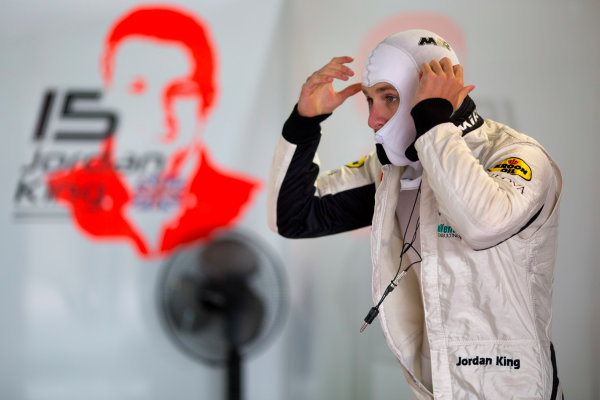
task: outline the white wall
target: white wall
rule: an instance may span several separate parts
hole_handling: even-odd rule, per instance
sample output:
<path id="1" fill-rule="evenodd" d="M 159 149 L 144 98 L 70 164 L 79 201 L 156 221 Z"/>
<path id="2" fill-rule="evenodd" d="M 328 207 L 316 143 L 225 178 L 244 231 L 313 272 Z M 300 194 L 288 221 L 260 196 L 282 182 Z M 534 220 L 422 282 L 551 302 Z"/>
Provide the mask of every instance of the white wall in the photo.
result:
<path id="1" fill-rule="evenodd" d="M 261 179 L 263 186 L 240 222 L 240 226 L 262 238 L 285 260 L 290 292 L 290 311 L 283 333 L 272 346 L 245 365 L 248 399 L 307 399 L 330 398 L 367 399 L 408 398 L 409 392 L 376 323 L 360 336 L 358 329 L 371 304 L 368 229 L 327 238 L 293 241 L 280 238 L 266 229 L 265 188 L 272 148 L 307 76 L 336 55 L 361 55 L 367 43 L 389 21 L 444 21 L 464 34 L 463 57 L 467 82 L 477 85 L 472 95 L 484 117 L 500 120 L 539 140 L 560 164 L 564 178 L 559 249 L 555 279 L 553 333 L 560 377 L 568 399 L 596 399 L 600 397 L 600 310 L 600 273 L 597 268 L 599 214 L 595 207 L 600 199 L 596 160 L 599 149 L 597 128 L 600 124 L 600 81 L 597 76 L 600 5 L 596 0 L 562 1 L 441 2 L 274 0 L 252 1 L 173 1 L 207 21 L 219 53 L 219 102 L 207 122 L 204 138 L 218 165 Z M 0 201 L 0 314 L 3 322 L 0 334 L 0 397 L 10 399 L 106 399 L 219 398 L 222 394 L 222 371 L 198 363 L 176 350 L 161 328 L 156 307 L 156 284 L 165 259 L 142 260 L 127 244 L 93 240 L 81 233 L 68 218 L 15 218 L 15 188 L 22 168 L 37 147 L 31 139 L 44 89 L 102 88 L 98 67 L 102 41 L 109 26 L 132 6 L 143 2 L 108 1 L 93 3 L 63 1 L 10 3 L 0 16 L 0 122 L 1 181 L 5 189 Z M 359 159 L 373 144 L 359 100 L 352 99 L 324 124 L 324 136 L 319 153 L 324 170 Z"/>

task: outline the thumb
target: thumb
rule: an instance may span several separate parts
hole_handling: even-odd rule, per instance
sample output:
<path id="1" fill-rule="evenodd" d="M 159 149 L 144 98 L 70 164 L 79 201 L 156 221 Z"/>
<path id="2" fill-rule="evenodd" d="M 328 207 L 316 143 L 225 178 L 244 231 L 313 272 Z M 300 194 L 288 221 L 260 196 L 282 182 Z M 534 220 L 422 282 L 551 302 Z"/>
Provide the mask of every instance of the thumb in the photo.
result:
<path id="1" fill-rule="evenodd" d="M 463 87 L 461 91 L 458 94 L 457 103 L 453 105 L 455 111 L 462 104 L 464 100 L 468 95 L 469 93 L 475 89 L 475 85 L 468 85 L 470 86 Z"/>
<path id="2" fill-rule="evenodd" d="M 361 91 L 362 85 L 361 83 L 355 83 L 338 92 L 338 95 L 342 97 L 343 100 L 347 99 L 347 98 L 352 96 Z"/>
<path id="3" fill-rule="evenodd" d="M 470 85 L 465 87 L 464 87 L 462 91 L 465 97 L 471 92 L 475 89 L 475 85 Z"/>

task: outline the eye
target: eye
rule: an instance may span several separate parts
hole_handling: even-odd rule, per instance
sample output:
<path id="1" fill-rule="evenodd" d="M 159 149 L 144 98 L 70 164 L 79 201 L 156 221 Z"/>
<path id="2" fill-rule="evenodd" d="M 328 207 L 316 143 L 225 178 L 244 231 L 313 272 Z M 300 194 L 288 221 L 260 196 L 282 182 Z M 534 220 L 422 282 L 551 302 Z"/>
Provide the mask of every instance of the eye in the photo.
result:
<path id="1" fill-rule="evenodd" d="M 392 95 L 388 95 L 387 97 L 386 95 L 386 100 L 388 103 L 392 103 L 398 101 L 398 97 Z"/>
<path id="2" fill-rule="evenodd" d="M 373 99 L 369 97 L 367 97 L 366 100 L 369 108 L 371 108 L 371 107 L 373 104 Z"/>
<path id="3" fill-rule="evenodd" d="M 129 86 L 129 93 L 137 95 L 141 95 L 145 93 L 146 87 L 147 86 L 146 81 L 143 77 L 134 77 Z"/>

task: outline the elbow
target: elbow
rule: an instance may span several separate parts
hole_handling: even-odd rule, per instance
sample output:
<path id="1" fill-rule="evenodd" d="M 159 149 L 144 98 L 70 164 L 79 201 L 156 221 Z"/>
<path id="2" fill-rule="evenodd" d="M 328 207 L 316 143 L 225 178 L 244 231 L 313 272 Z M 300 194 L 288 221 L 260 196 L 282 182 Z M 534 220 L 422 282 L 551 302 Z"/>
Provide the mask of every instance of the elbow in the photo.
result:
<path id="1" fill-rule="evenodd" d="M 501 243 L 503 240 L 498 238 L 497 236 L 487 235 L 462 235 L 462 238 L 469 247 L 475 251 L 479 251 L 491 248 Z"/>
<path id="2" fill-rule="evenodd" d="M 470 208 L 471 212 L 462 214 L 464 215 L 456 222 L 456 228 L 464 241 L 474 250 L 484 250 L 495 246 L 502 242 L 514 234 L 513 230 L 516 225 L 519 213 L 517 213 L 513 203 L 509 197 L 505 195 L 493 202 L 489 201 L 481 202 Z"/>
<path id="3" fill-rule="evenodd" d="M 461 237 L 462 240 L 472 249 L 478 251 L 491 248 L 503 242 L 515 233 L 498 225 L 483 225 L 479 226 L 473 225 L 457 227 L 457 231 Z"/>
<path id="4" fill-rule="evenodd" d="M 277 217 L 276 213 L 271 213 L 268 218 L 268 227 L 275 233 L 283 237 L 291 239 L 301 237 L 298 231 L 296 224 L 288 222 Z"/>
<path id="5" fill-rule="evenodd" d="M 276 218 L 276 216 L 268 218 L 268 227 L 275 233 L 285 238 L 291 239 L 298 238 L 302 237 L 301 233 L 298 228 L 295 224 L 282 222 L 282 220 Z"/>
<path id="6" fill-rule="evenodd" d="M 307 237 L 311 237 L 308 234 L 307 236 L 304 230 L 296 224 L 288 223 L 282 223 L 278 222 L 275 232 L 281 236 L 288 239 L 295 239 Z"/>

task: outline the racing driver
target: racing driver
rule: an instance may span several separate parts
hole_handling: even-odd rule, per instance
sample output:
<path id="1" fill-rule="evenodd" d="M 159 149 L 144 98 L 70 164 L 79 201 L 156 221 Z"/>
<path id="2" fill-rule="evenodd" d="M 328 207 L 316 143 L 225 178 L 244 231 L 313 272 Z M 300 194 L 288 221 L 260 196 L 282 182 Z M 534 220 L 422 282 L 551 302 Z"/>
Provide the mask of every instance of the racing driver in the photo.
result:
<path id="1" fill-rule="evenodd" d="M 268 204 L 270 228 L 288 238 L 316 237 L 371 226 L 373 307 L 365 319 L 365 326 L 378 316 L 388 345 L 401 364 L 408 383 L 417 399 L 563 399 L 557 375 L 555 354 L 551 340 L 551 298 L 557 239 L 559 202 L 562 180 L 558 166 L 538 142 L 500 123 L 480 117 L 469 94 L 475 86 L 463 86 L 463 70 L 451 46 L 438 35 L 427 30 L 410 30 L 391 35 L 378 44 L 367 56 L 361 82 L 336 92 L 332 87 L 333 79 L 347 81 L 354 73 L 347 65 L 353 58 L 337 57 L 306 79 L 295 107 L 285 124 L 273 158 L 270 176 Z M 316 154 L 320 139 L 320 123 L 348 98 L 362 90 L 369 105 L 368 125 L 374 132 L 375 149 L 363 159 L 319 176 Z"/>

